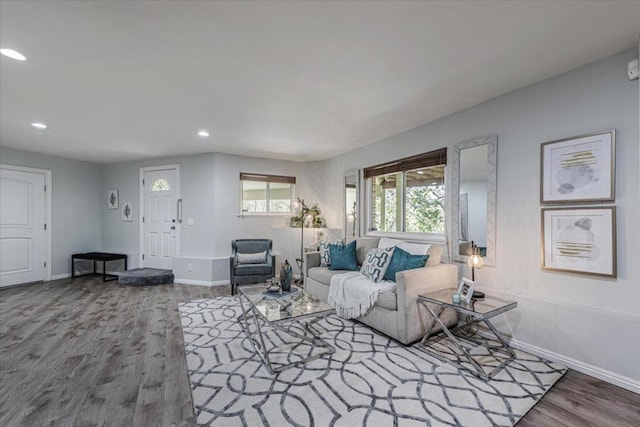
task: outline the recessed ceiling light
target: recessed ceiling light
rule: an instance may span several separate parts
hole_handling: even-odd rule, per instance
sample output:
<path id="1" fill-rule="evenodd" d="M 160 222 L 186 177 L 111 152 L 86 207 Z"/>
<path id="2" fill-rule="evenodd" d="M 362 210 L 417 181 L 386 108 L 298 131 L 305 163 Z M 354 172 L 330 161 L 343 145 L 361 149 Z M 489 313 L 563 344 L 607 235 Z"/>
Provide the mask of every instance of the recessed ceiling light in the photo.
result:
<path id="1" fill-rule="evenodd" d="M 423 174 L 425 173 L 421 170 L 417 171 L 418 174 Z"/>
<path id="2" fill-rule="evenodd" d="M 47 125 L 43 123 L 38 122 L 34 122 L 30 125 L 34 128 L 42 130 L 47 129 Z"/>
<path id="3" fill-rule="evenodd" d="M 209 136 L 209 132 L 205 130 L 199 130 L 198 133 L 199 136 L 202 137 L 207 137 Z"/>
<path id="4" fill-rule="evenodd" d="M 1 49 L 0 50 L 0 54 L 1 54 L 15 60 L 24 61 L 26 60 L 26 57 L 19 52 L 15 50 L 11 49 L 3 48 Z"/>

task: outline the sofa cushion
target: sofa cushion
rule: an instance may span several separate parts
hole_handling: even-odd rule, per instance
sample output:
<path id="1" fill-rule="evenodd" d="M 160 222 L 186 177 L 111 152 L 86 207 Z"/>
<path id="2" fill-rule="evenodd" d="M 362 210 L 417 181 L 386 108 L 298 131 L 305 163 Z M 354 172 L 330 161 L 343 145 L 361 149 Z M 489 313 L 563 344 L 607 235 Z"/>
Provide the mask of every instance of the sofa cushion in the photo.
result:
<path id="1" fill-rule="evenodd" d="M 353 241 L 345 245 L 339 244 L 330 244 L 329 249 L 331 261 L 330 270 L 347 270 L 354 271 L 358 269 L 357 259 L 356 258 L 356 241 Z"/>
<path id="2" fill-rule="evenodd" d="M 329 286 L 331 281 L 332 276 L 337 274 L 341 274 L 346 272 L 346 270 L 330 270 L 326 267 L 313 267 L 308 270 L 308 277 L 316 281 L 324 284 Z"/>
<path id="3" fill-rule="evenodd" d="M 238 264 L 235 269 L 235 276 L 251 275 L 268 274 L 272 273 L 272 266 L 268 264 L 264 263 L 262 264 Z"/>
<path id="4" fill-rule="evenodd" d="M 424 255 L 428 254 L 428 251 L 432 245 L 428 244 L 418 243 L 410 243 L 403 240 L 394 239 L 388 238 L 381 238 L 378 245 L 379 248 L 395 247 L 399 247 L 412 255 Z"/>
<path id="5" fill-rule="evenodd" d="M 428 254 L 428 250 L 433 246 L 429 244 L 427 244 L 403 242 L 395 246 L 402 248 L 402 249 L 412 255 L 424 255 Z"/>
<path id="6" fill-rule="evenodd" d="M 391 262 L 392 255 L 394 251 L 394 247 L 388 248 L 376 248 L 370 249 L 360 270 L 360 272 L 376 283 L 382 280 Z"/>
<path id="7" fill-rule="evenodd" d="M 237 260 L 238 264 L 262 264 L 266 263 L 267 251 L 252 253 L 243 253 L 237 252 Z"/>
<path id="8" fill-rule="evenodd" d="M 404 242 L 403 240 L 388 238 L 384 237 L 379 239 L 378 248 L 384 248 L 397 246 L 399 244 Z"/>
<path id="9" fill-rule="evenodd" d="M 379 307 L 394 311 L 397 310 L 397 294 L 395 290 L 391 291 L 385 292 L 379 294 L 378 299 L 375 305 Z"/>
<path id="10" fill-rule="evenodd" d="M 388 280 L 395 281 L 397 272 L 424 267 L 430 255 L 413 255 L 397 246 L 394 251 L 389 265 L 384 275 L 384 279 Z"/>
<path id="11" fill-rule="evenodd" d="M 441 259 L 443 250 L 443 246 L 435 245 L 431 245 L 426 254 L 430 256 L 429 257 L 426 263 L 426 266 L 429 267 L 433 266 L 438 265 L 441 263 Z"/>
<path id="12" fill-rule="evenodd" d="M 362 265 L 364 263 L 366 255 L 372 248 L 378 247 L 378 243 L 380 239 L 376 238 L 365 237 L 361 237 L 356 240 L 356 256 L 358 265 Z"/>

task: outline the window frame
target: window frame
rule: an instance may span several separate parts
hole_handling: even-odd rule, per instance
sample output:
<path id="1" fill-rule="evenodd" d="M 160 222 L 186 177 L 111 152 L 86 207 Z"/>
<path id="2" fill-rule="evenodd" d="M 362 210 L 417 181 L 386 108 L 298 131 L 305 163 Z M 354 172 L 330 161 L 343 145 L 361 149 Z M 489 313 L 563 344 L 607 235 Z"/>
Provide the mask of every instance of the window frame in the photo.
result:
<path id="1" fill-rule="evenodd" d="M 248 216 L 289 216 L 293 215 L 293 205 L 295 201 L 295 191 L 296 177 L 290 176 L 263 174 L 239 172 L 239 209 L 241 217 Z M 265 182 L 266 184 L 265 202 L 266 212 L 250 212 L 243 209 L 244 202 L 243 181 Z M 290 210 L 286 212 L 270 212 L 270 196 L 271 190 L 269 185 L 273 183 L 279 183 L 290 184 Z"/>
<path id="2" fill-rule="evenodd" d="M 447 147 L 432 151 L 388 162 L 370 167 L 364 168 L 365 185 L 366 227 L 366 235 L 376 237 L 387 237 L 396 239 L 426 241 L 445 244 L 447 240 L 446 236 L 447 230 L 447 213 L 446 206 L 448 181 L 447 176 Z M 373 188 L 374 177 L 397 173 L 402 173 L 402 191 L 396 196 L 400 198 L 403 211 L 401 217 L 401 229 L 406 230 L 406 183 L 407 177 L 406 173 L 415 169 L 426 168 L 436 166 L 444 166 L 443 184 L 445 189 L 444 198 L 445 202 L 444 217 L 444 233 L 393 231 L 384 231 L 372 230 L 374 205 Z"/>

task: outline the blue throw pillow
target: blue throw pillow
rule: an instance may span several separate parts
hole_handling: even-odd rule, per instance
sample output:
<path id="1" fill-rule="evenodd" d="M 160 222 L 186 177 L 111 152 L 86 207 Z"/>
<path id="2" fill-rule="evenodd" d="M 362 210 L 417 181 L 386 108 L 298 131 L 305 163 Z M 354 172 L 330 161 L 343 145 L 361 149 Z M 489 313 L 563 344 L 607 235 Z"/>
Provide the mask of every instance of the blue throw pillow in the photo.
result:
<path id="1" fill-rule="evenodd" d="M 331 264 L 329 267 L 330 270 L 349 270 L 354 271 L 358 269 L 356 254 L 356 242 L 355 240 L 345 245 L 341 244 L 329 244 L 329 249 Z"/>
<path id="2" fill-rule="evenodd" d="M 424 267 L 430 255 L 412 255 L 408 252 L 396 246 L 391 259 L 391 262 L 384 275 L 385 280 L 395 281 L 396 280 L 395 276 L 397 272 Z"/>

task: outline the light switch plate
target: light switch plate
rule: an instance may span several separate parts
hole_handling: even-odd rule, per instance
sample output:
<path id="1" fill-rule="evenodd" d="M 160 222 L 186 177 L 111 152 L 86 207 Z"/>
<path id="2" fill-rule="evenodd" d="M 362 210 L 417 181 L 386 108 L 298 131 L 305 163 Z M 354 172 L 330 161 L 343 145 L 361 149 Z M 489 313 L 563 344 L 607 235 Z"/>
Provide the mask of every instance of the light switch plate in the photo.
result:
<path id="1" fill-rule="evenodd" d="M 187 221 L 187 225 L 190 226 L 194 226 L 195 224 L 195 220 L 192 218 L 188 218 Z"/>

